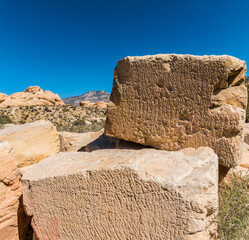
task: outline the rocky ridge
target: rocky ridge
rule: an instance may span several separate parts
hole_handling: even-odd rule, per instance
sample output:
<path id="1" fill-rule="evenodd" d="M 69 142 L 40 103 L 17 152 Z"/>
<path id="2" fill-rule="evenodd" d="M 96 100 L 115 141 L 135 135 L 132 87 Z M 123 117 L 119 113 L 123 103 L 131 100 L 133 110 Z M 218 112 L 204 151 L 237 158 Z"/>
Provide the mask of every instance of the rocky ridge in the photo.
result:
<path id="1" fill-rule="evenodd" d="M 32 86 L 27 88 L 24 92 L 20 92 L 14 93 L 8 96 L 5 94 L 0 93 L 0 108 L 7 107 L 27 106 L 38 105 L 64 105 L 63 101 L 61 99 L 58 94 L 55 94 L 50 91 L 45 91 L 40 88 L 40 87 L 36 86 Z"/>
<path id="2" fill-rule="evenodd" d="M 68 98 L 63 99 L 64 103 L 67 104 L 77 106 L 81 105 L 80 104 L 80 102 L 84 101 L 88 101 L 91 103 L 96 103 L 100 101 L 104 102 L 108 102 L 110 94 L 111 93 L 106 92 L 102 90 L 98 91 L 90 91 L 79 96 L 68 97 Z"/>

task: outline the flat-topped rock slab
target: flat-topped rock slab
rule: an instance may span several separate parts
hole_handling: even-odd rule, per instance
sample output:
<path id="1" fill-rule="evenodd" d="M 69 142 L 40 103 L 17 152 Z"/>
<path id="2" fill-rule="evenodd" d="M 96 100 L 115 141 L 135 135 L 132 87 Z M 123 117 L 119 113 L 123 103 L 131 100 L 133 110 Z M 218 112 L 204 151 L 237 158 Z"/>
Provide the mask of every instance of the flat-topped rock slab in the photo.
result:
<path id="1" fill-rule="evenodd" d="M 247 104 L 247 89 L 245 85 L 246 63 L 236 58 L 229 56 L 200 56 L 169 54 L 160 54 L 160 55 L 137 57 L 127 57 L 119 61 L 114 72 L 114 78 L 113 87 L 108 107 L 105 134 L 109 136 L 169 151 L 179 150 L 188 147 L 197 148 L 201 146 L 211 147 L 218 155 L 220 164 L 227 167 L 238 165 L 242 155 L 243 133 L 243 128 L 245 120 L 245 111 Z"/>
<path id="2" fill-rule="evenodd" d="M 56 128 L 52 123 L 48 121 L 41 120 L 32 123 L 28 123 L 21 125 L 16 125 L 0 130 L 0 142 L 8 141 L 12 146 L 14 150 L 15 155 L 15 159 L 18 163 L 18 167 L 23 167 L 38 162 L 43 159 L 46 158 L 52 154 L 58 153 L 60 149 L 60 145 L 59 138 Z"/>
<path id="3" fill-rule="evenodd" d="M 90 153 L 84 152 L 59 153 L 41 161 L 31 167 L 22 177 L 23 199 L 26 213 L 32 217 L 32 225 L 37 239 L 65 239 L 80 239 L 85 240 L 114 239 L 180 239 L 209 239 L 216 225 L 212 221 L 216 218 L 218 202 L 217 196 L 218 160 L 217 155 L 209 148 L 199 148 L 198 150 L 186 149 L 176 152 L 170 152 L 152 149 L 130 150 L 111 149 L 94 151 Z"/>

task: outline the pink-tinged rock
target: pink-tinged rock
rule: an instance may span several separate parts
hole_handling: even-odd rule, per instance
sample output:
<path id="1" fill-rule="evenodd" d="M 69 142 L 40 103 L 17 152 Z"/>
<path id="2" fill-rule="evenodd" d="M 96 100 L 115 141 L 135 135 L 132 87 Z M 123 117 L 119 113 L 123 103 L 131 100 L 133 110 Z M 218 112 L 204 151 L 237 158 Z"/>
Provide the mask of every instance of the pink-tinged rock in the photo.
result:
<path id="1" fill-rule="evenodd" d="M 21 175 L 19 170 L 17 166 L 17 162 L 14 159 L 12 153 L 12 148 L 10 144 L 6 142 L 2 142 L 4 143 L 0 143 L 0 240 L 19 240 L 18 223 L 18 218 L 19 198 L 21 195 L 21 186 L 20 181 Z"/>

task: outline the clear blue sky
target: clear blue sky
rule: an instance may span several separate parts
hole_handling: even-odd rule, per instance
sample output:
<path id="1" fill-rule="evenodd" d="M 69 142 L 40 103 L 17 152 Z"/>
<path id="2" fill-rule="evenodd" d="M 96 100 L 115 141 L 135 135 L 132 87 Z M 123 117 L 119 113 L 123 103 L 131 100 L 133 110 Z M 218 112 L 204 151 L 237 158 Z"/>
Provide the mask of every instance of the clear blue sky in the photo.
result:
<path id="1" fill-rule="evenodd" d="M 0 91 L 9 94 L 20 91 L 31 85 L 39 85 L 44 89 L 59 93 L 62 98 L 75 95 L 79 95 L 89 90 L 105 90 L 110 92 L 112 87 L 113 71 L 118 60 L 126 56 L 145 55 L 163 53 L 175 53 L 203 55 L 208 54 L 226 54 L 234 56 L 249 62 L 249 0 L 159 0 L 127 0 L 123 1 L 115 0 L 91 0 L 87 1 L 81 0 L 0 0 Z"/>

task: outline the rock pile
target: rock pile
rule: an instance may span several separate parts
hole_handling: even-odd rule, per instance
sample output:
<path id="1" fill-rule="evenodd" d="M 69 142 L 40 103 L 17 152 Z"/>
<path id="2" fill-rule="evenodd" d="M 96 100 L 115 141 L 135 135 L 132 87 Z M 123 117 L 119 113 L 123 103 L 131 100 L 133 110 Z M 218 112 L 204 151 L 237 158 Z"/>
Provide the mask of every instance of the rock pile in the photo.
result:
<path id="1" fill-rule="evenodd" d="M 23 202 L 25 211 L 32 219 L 31 223 L 34 231 L 34 239 L 61 239 L 65 240 L 78 239 L 141 239 L 204 240 L 213 239 L 216 231 L 216 221 L 218 205 L 218 163 L 228 168 L 239 164 L 243 150 L 243 132 L 247 99 L 247 92 L 245 86 L 245 63 L 235 58 L 227 56 L 156 55 L 141 57 L 128 57 L 118 62 L 114 76 L 114 83 L 108 108 L 105 130 L 106 136 L 100 133 L 81 135 L 60 133 L 60 149 L 67 152 L 51 155 L 59 151 L 59 142 L 52 126 L 47 124 L 36 136 L 31 130 L 18 133 L 16 125 L 3 130 L 5 134 L 0 135 L 0 142 L 8 141 L 19 151 L 18 144 L 23 143 L 24 159 L 18 162 L 22 164 L 37 152 L 43 157 L 52 155 L 22 170 L 22 180 Z M 54 151 L 48 151 L 47 145 L 53 146 Z M 44 147 L 33 147 L 37 145 L 43 146 L 38 140 L 43 141 Z M 33 137 L 33 141 L 29 142 L 26 136 Z M 31 154 L 27 153 L 28 149 L 33 149 Z M 39 148 L 45 150 L 43 155 Z"/>
<path id="2" fill-rule="evenodd" d="M 28 88 L 23 92 L 18 92 L 8 96 L 5 94 L 0 93 L 0 108 L 6 107 L 9 106 L 13 107 L 22 106 L 43 105 L 64 105 L 63 101 L 61 99 L 58 94 L 55 94 L 50 91 L 45 91 L 40 88 L 40 87 L 36 86 L 32 86 Z"/>
<path id="3" fill-rule="evenodd" d="M 95 103 L 91 103 L 90 101 L 81 101 L 80 104 L 80 106 L 91 108 L 104 109 L 106 109 L 108 105 L 108 104 L 107 102 L 99 101 Z"/>

